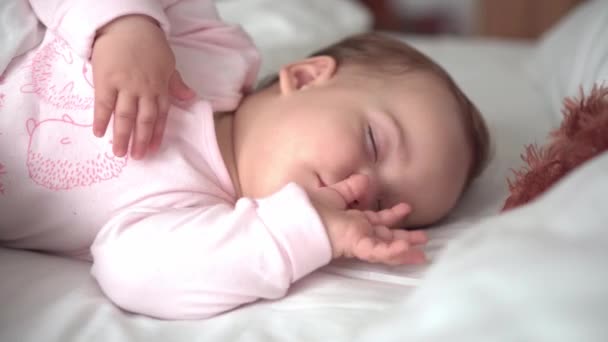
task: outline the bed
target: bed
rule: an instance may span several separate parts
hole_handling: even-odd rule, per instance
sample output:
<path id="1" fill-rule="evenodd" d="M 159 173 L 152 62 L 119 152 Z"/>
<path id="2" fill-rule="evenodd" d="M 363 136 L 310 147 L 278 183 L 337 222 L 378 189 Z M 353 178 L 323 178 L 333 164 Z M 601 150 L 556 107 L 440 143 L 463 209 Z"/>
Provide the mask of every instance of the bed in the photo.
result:
<path id="1" fill-rule="evenodd" d="M 299 281 L 282 300 L 258 302 L 207 320 L 166 322 L 123 312 L 105 299 L 89 274 L 88 263 L 23 251 L 0 248 L 0 341 L 148 341 L 608 341 L 608 238 L 608 206 L 604 195 L 608 193 L 608 154 L 601 155 L 577 170 L 534 203 L 504 214 L 498 214 L 508 193 L 506 178 L 522 164 L 520 156 L 526 143 L 544 143 L 547 132 L 560 123 L 561 97 L 577 94 L 579 84 L 588 90 L 594 82 L 608 79 L 608 47 L 604 38 L 608 32 L 608 1 L 596 0 L 581 6 L 537 42 L 530 42 L 446 37 L 434 38 L 399 36 L 443 64 L 483 112 L 495 142 L 492 161 L 480 179 L 475 182 L 453 214 L 429 231 L 430 241 L 427 250 L 432 259 L 429 265 L 390 267 L 346 261 L 335 262 Z M 344 36 L 370 29 L 371 19 L 365 9 L 348 0 L 282 0 L 218 0 L 218 6 L 225 19 L 243 25 L 261 49 L 264 61 L 260 78 L 272 72 L 276 67 Z"/>

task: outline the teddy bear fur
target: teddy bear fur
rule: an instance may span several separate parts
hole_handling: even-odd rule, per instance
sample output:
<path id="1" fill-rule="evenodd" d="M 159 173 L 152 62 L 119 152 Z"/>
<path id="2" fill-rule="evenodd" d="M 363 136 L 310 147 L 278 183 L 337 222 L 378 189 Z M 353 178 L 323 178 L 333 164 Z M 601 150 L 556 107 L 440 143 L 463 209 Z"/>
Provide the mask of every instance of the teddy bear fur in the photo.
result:
<path id="1" fill-rule="evenodd" d="M 511 209 L 527 203 L 533 200 L 577 167 L 596 156 L 608 150 L 608 86 L 603 85 L 595 85 L 589 94 L 585 95 L 581 88 L 580 98 L 568 98 L 564 100 L 563 119 L 560 127 L 549 134 L 549 141 L 543 147 L 533 144 L 525 146 L 525 151 L 521 157 L 526 164 L 518 170 L 513 170 L 513 178 L 507 180 L 510 194 L 504 205 L 503 210 Z"/>

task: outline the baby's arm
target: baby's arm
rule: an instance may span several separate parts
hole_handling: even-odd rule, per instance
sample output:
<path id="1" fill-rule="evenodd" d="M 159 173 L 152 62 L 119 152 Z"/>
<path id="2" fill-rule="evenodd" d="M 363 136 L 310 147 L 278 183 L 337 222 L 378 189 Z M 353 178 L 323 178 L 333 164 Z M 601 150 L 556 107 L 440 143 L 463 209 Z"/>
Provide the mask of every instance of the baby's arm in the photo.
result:
<path id="1" fill-rule="evenodd" d="M 136 159 L 142 158 L 150 146 L 153 151 L 160 143 L 169 104 L 168 95 L 170 84 L 177 84 L 180 92 L 172 92 L 172 96 L 180 96 L 187 87 L 181 83 L 181 79 L 175 71 L 175 59 L 167 41 L 166 34 L 170 29 L 163 2 L 159 0 L 29 0 L 38 17 L 51 32 L 64 39 L 74 52 L 86 60 L 91 59 L 95 97 L 93 133 L 100 138 L 104 134 L 114 112 L 113 153 L 121 157 L 126 154 L 131 143 L 131 156 Z M 194 94 L 187 94 L 190 99 Z"/>
<path id="2" fill-rule="evenodd" d="M 210 101 L 215 111 L 225 111 L 234 109 L 240 100 L 242 91 L 254 83 L 259 65 L 259 57 L 251 40 L 240 28 L 223 23 L 217 14 L 213 0 L 30 0 L 32 7 L 41 21 L 50 29 L 67 41 L 77 54 L 86 59 L 92 58 L 95 90 L 95 115 L 94 130 L 96 135 L 103 135 L 114 110 L 120 114 L 121 120 L 114 121 L 114 152 L 120 156 L 125 155 L 133 131 L 135 147 L 131 156 L 141 158 L 149 145 L 152 150 L 158 149 L 166 121 L 167 92 L 181 99 L 188 99 L 193 95 L 182 82 L 179 73 L 173 71 L 176 56 L 178 67 L 201 97 Z M 162 35 L 163 31 L 171 40 L 173 52 Z M 145 39 L 137 36 L 140 31 Z M 159 101 L 152 101 L 156 95 Z M 117 32 L 113 36 L 109 31 Z M 136 19 L 122 20 L 129 17 Z M 141 54 L 145 57 L 142 63 Z"/>
<path id="3" fill-rule="evenodd" d="M 321 221 L 301 188 L 290 184 L 274 195 L 260 200 L 240 199 L 235 206 L 228 204 L 218 204 L 214 206 L 151 210 L 137 209 L 123 213 L 112 220 L 101 230 L 91 249 L 94 261 L 92 273 L 108 297 L 120 307 L 133 312 L 165 319 L 198 319 L 212 316 L 260 298 L 279 298 L 284 296 L 291 284 L 305 275 L 328 263 L 332 256 L 330 244 Z"/>
<path id="4" fill-rule="evenodd" d="M 168 95 L 184 100 L 194 95 L 184 84 L 178 70 L 201 98 L 210 102 L 214 111 L 232 111 L 240 101 L 244 89 L 252 86 L 255 80 L 259 64 L 257 52 L 249 37 L 239 28 L 222 22 L 217 13 L 213 1 L 192 0 L 162 1 L 169 28 L 168 41 L 163 37 L 161 29 L 141 16 L 122 17 L 101 28 L 95 43 L 92 60 L 96 92 L 96 104 L 94 128 L 98 136 L 103 135 L 115 107 L 113 140 L 116 154 L 120 156 L 125 155 L 130 135 L 133 131 L 131 155 L 136 159 L 145 156 L 147 146 L 153 152 L 159 148 L 167 117 Z M 111 86 L 98 90 L 98 84 L 106 84 Z M 122 59 L 116 59 L 115 55 L 122 55 Z M 155 97 L 158 103 L 155 107 Z"/>

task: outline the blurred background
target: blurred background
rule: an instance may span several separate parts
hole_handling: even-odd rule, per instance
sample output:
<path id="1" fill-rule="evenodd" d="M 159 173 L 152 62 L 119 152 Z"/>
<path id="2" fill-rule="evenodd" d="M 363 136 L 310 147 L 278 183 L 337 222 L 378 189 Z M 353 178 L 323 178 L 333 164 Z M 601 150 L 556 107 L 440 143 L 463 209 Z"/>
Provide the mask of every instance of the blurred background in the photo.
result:
<path id="1" fill-rule="evenodd" d="M 353 0 L 360 2 L 371 10 L 374 15 L 374 25 L 376 29 L 420 34 L 437 35 L 449 34 L 453 35 L 529 39 L 534 39 L 538 37 L 575 6 L 585 0 Z"/>

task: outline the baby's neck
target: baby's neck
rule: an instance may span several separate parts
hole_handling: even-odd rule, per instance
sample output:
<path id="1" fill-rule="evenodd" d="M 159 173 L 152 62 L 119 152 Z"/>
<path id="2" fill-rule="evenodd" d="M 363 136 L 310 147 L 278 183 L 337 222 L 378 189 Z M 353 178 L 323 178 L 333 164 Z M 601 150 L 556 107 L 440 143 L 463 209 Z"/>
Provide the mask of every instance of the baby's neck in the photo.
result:
<path id="1" fill-rule="evenodd" d="M 241 188 L 238 176 L 238 172 L 236 163 L 234 145 L 234 113 L 228 112 L 223 113 L 216 113 L 214 118 L 216 137 L 220 151 L 222 157 L 227 169 L 234 187 L 236 198 L 241 198 L 242 194 Z"/>

